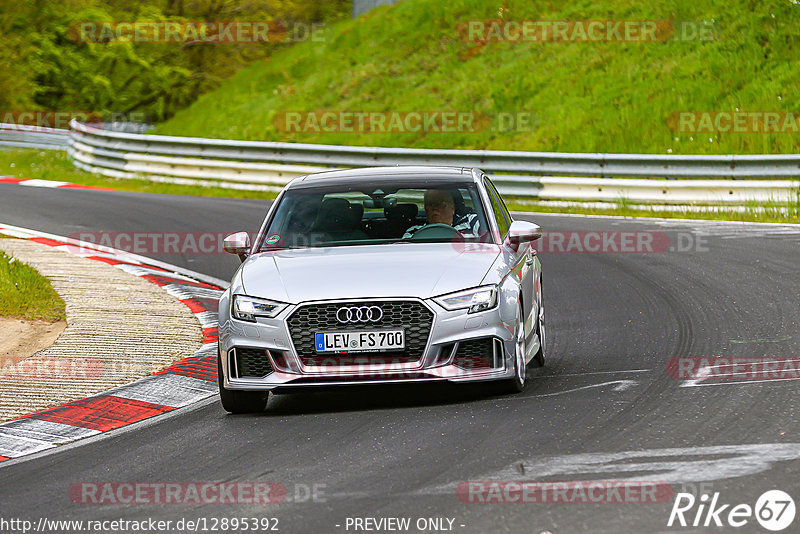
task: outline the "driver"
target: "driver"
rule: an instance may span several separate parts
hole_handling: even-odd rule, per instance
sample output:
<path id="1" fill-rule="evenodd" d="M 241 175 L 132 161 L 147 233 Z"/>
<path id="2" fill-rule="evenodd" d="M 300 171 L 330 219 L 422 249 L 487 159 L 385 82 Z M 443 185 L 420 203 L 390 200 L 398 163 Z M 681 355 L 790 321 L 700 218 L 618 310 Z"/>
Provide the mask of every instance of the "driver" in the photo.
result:
<path id="1" fill-rule="evenodd" d="M 442 189 L 428 189 L 424 196 L 424 205 L 427 218 L 427 224 L 413 226 L 407 229 L 402 239 L 408 239 L 412 237 L 414 233 L 428 225 L 437 224 L 442 224 L 451 226 L 465 237 L 477 237 L 479 221 L 476 214 L 472 213 L 464 215 L 455 215 L 455 207 L 453 198 L 450 191 Z"/>

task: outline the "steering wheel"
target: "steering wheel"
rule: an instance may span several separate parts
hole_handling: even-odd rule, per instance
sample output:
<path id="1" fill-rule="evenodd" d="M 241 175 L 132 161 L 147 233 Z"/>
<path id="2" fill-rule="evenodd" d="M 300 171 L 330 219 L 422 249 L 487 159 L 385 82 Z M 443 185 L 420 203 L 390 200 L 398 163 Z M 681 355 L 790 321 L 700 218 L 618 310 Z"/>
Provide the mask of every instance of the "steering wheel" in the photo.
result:
<path id="1" fill-rule="evenodd" d="M 462 236 L 460 232 L 449 225 L 440 223 L 436 223 L 432 224 L 427 224 L 415 232 L 410 239 L 412 240 L 433 239 L 446 239 L 461 238 Z"/>

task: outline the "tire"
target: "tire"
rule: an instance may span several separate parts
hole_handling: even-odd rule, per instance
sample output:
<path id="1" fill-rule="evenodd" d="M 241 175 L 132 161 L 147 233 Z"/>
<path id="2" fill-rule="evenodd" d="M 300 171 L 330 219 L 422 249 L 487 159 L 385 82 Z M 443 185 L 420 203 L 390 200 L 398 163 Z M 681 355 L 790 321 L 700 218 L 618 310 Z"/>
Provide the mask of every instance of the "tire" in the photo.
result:
<path id="1" fill-rule="evenodd" d="M 218 355 L 218 377 L 219 393 L 222 406 L 227 412 L 235 414 L 256 413 L 262 412 L 265 408 L 267 404 L 269 396 L 269 392 L 254 391 L 244 391 L 228 390 L 223 387 L 223 375 L 220 357 Z"/>
<path id="2" fill-rule="evenodd" d="M 545 364 L 546 340 L 547 338 L 546 334 L 545 311 L 543 303 L 543 298 L 541 276 L 539 282 L 539 310 L 537 324 L 537 329 L 536 331 L 540 346 L 539 349 L 532 359 L 539 367 L 543 367 Z"/>
<path id="3" fill-rule="evenodd" d="M 517 308 L 517 313 L 515 331 L 514 377 L 500 382 L 500 391 L 504 394 L 511 394 L 520 393 L 524 389 L 526 381 L 525 377 L 527 368 L 525 360 L 525 351 L 524 316 L 521 301 Z"/>

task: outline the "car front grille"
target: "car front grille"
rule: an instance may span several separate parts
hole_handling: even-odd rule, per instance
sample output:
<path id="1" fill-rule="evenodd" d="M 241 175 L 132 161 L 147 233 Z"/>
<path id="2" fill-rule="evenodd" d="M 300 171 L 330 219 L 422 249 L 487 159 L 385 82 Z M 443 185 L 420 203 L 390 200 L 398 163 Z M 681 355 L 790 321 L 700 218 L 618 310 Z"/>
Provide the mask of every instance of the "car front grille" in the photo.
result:
<path id="1" fill-rule="evenodd" d="M 422 357 L 431 331 L 434 314 L 419 301 L 361 301 L 359 302 L 311 304 L 299 307 L 288 319 L 288 326 L 295 349 L 304 365 L 327 366 L 373 364 L 387 364 L 419 362 Z M 372 353 L 315 353 L 315 333 L 333 331 L 387 329 L 388 328 L 401 328 L 405 330 L 405 349 L 401 350 Z M 368 322 L 342 323 L 337 320 L 336 314 L 340 307 L 361 307 L 364 306 L 379 306 L 383 312 L 383 317 L 378 322 Z"/>
<path id="2" fill-rule="evenodd" d="M 236 378 L 263 378 L 274 371 L 266 350 L 262 349 L 244 348 L 237 347 L 233 349 L 234 374 Z"/>

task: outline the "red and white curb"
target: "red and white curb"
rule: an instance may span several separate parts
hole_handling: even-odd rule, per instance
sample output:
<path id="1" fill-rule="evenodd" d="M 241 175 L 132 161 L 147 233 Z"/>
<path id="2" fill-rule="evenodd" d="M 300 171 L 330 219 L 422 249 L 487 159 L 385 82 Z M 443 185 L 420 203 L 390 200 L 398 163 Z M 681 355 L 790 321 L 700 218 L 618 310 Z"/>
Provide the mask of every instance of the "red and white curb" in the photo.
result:
<path id="1" fill-rule="evenodd" d="M 63 249 L 75 255 L 106 263 L 159 285 L 190 308 L 201 324 L 204 336 L 202 348 L 193 354 L 152 375 L 96 395 L 37 412 L 0 424 L 0 462 L 54 448 L 61 445 L 116 429 L 196 403 L 217 394 L 217 349 L 218 329 L 217 302 L 227 284 L 223 281 L 161 262 L 114 249 L 63 237 L 0 223 L 0 233 Z"/>
<path id="2" fill-rule="evenodd" d="M 6 177 L 0 176 L 0 184 L 15 184 L 23 186 L 37 187 L 75 189 L 86 190 L 113 191 L 113 189 L 77 184 L 67 182 L 50 180 L 36 179 L 23 179 L 7 176 Z"/>

